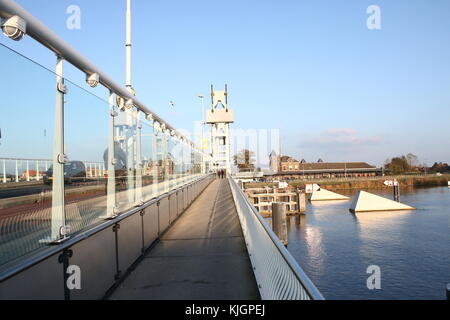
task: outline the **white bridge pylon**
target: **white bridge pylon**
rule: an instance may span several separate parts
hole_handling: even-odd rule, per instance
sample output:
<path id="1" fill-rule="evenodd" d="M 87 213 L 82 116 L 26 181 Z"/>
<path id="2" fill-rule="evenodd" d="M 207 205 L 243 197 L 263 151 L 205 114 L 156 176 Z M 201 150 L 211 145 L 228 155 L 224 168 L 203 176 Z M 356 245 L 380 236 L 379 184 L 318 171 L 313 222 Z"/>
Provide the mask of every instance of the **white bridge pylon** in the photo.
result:
<path id="1" fill-rule="evenodd" d="M 231 172 L 231 159 L 230 155 L 231 151 L 230 124 L 234 122 L 234 116 L 233 111 L 228 106 L 228 94 L 227 85 L 225 85 L 225 91 L 215 91 L 213 86 L 211 86 L 211 94 L 212 102 L 211 109 L 207 111 L 206 118 L 206 123 L 211 125 L 211 139 L 212 155 L 214 163 L 216 169 L 224 169 L 228 172 Z"/>

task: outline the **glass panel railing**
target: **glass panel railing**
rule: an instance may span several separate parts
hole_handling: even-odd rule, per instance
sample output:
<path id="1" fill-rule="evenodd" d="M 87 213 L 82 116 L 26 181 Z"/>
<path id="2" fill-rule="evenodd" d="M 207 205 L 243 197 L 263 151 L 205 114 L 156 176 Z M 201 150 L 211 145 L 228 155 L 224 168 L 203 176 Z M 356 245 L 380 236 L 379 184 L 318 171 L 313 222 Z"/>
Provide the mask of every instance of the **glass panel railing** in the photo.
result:
<path id="1" fill-rule="evenodd" d="M 142 161 L 142 176 L 143 192 L 142 192 L 144 201 L 148 201 L 157 196 L 157 191 L 156 189 L 158 177 L 158 168 L 157 163 L 155 158 L 156 154 L 155 145 L 155 140 L 153 123 L 148 122 L 147 120 L 142 123 L 141 145 Z"/>
<path id="2" fill-rule="evenodd" d="M 212 163 L 202 165 L 203 155 L 188 142 L 161 124 L 144 115 L 133 106 L 120 104 L 116 106 L 116 96 L 111 93 L 109 99 L 104 99 L 66 79 L 64 83 L 67 90 L 63 96 L 64 87 L 56 86 L 56 74 L 0 44 L 0 59 L 12 72 L 8 74 L 7 83 L 0 90 L 3 95 L 0 111 L 0 268 L 16 259 L 46 247 L 50 242 L 64 240 L 68 236 L 73 236 L 119 214 L 192 181 L 208 171 Z M 19 92 L 11 95 L 9 84 L 20 83 Z M 107 90 L 99 84 L 96 90 Z"/>
<path id="3" fill-rule="evenodd" d="M 64 176 L 65 190 L 64 194 L 66 223 L 70 228 L 72 234 L 84 230 L 103 221 L 102 219 L 106 214 L 107 177 L 105 156 L 107 158 L 108 146 L 108 134 L 109 104 L 105 101 L 66 79 L 65 83 L 68 89 L 65 99 L 64 126 L 65 152 L 69 158 L 64 167 Z"/>
<path id="4" fill-rule="evenodd" d="M 136 112 L 132 109 L 126 109 L 124 110 L 119 110 L 118 115 L 114 121 L 115 134 L 114 138 L 115 146 L 116 161 L 120 162 L 119 171 L 116 171 L 116 197 L 117 207 L 120 212 L 122 212 L 136 205 L 137 204 L 135 188 L 136 178 L 136 137 L 138 121 Z"/>
<path id="5" fill-rule="evenodd" d="M 2 97 L 0 104 L 0 236 L 0 267 L 15 259 L 46 246 L 42 241 L 50 235 L 50 228 L 52 197 L 52 186 L 46 183 L 44 176 L 52 160 L 55 95 L 55 87 L 56 79 L 55 74 L 3 45 L 0 44 L 0 60 L 3 66 L 2 70 L 9 70 L 4 75 L 0 93 Z"/>
<path id="6" fill-rule="evenodd" d="M 181 154 L 181 143 L 178 138 L 174 136 L 169 136 L 169 155 L 171 167 L 170 172 L 171 170 L 171 188 L 173 189 L 178 187 L 183 184 L 181 175 L 182 171 L 183 160 Z"/>

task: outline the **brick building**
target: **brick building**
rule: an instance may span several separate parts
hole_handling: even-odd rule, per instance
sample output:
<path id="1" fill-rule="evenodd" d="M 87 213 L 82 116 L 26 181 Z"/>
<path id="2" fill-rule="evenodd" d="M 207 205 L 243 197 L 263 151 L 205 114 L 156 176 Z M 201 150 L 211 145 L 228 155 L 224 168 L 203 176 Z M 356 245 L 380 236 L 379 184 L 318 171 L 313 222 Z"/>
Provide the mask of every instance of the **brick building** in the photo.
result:
<path id="1" fill-rule="evenodd" d="M 278 156 L 273 152 L 269 155 L 270 159 L 270 165 L 273 176 L 284 179 L 307 179 L 334 178 L 357 177 L 370 177 L 382 175 L 382 169 L 371 165 L 365 162 L 324 162 L 321 160 L 315 163 L 309 163 L 304 160 L 300 161 L 288 156 Z"/>

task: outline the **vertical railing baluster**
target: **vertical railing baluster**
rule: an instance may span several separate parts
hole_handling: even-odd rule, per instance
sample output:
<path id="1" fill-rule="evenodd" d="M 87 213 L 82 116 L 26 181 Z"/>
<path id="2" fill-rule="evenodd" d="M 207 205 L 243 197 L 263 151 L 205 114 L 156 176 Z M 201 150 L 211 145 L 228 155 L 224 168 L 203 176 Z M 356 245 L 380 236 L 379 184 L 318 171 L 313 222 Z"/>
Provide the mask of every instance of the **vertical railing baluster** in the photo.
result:
<path id="1" fill-rule="evenodd" d="M 117 115 L 114 105 L 114 96 L 112 91 L 110 91 L 109 100 L 110 113 L 109 120 L 108 145 L 108 149 L 107 168 L 108 172 L 107 185 L 107 213 L 105 218 L 110 219 L 114 218 L 117 214 L 116 203 L 116 182 L 115 169 L 117 161 L 118 161 L 115 157 L 114 125 L 115 118 Z"/>
<path id="2" fill-rule="evenodd" d="M 64 84 L 63 71 L 63 59 L 58 56 L 56 65 L 57 85 L 55 111 L 55 129 L 54 140 L 53 163 L 53 178 L 52 201 L 51 237 L 51 241 L 63 240 L 67 235 L 64 206 L 65 202 L 64 169 L 64 165 L 67 161 L 67 157 L 64 153 L 64 96 L 66 92 Z"/>
<path id="3" fill-rule="evenodd" d="M 159 178 L 158 173 L 158 144 L 157 131 L 156 131 L 154 122 L 153 121 L 152 132 L 151 140 L 152 142 L 152 152 L 151 157 L 152 165 L 152 169 L 151 173 L 152 177 L 152 195 L 153 197 L 157 195 L 158 191 Z"/>
<path id="4" fill-rule="evenodd" d="M 169 177 L 169 164 L 168 145 L 168 141 L 167 130 L 162 133 L 163 136 L 162 141 L 163 149 L 164 177 L 164 193 L 170 192 L 169 191 L 169 182 L 170 184 Z"/>
<path id="5" fill-rule="evenodd" d="M 30 180 L 30 173 L 29 166 L 29 162 L 30 161 L 26 160 L 26 181 L 29 182 Z"/>
<path id="6" fill-rule="evenodd" d="M 128 188 L 127 192 L 128 196 L 128 202 L 130 206 L 135 203 L 135 152 L 135 120 L 130 110 L 126 110 L 125 113 L 126 113 L 127 121 L 126 138 L 125 142 L 127 155 L 127 172 Z"/>
<path id="7" fill-rule="evenodd" d="M 15 182 L 19 182 L 18 167 L 18 160 L 16 160 L 15 163 Z"/>
<path id="8" fill-rule="evenodd" d="M 40 181 L 39 170 L 39 160 L 36 160 L 36 181 Z"/>
<path id="9" fill-rule="evenodd" d="M 3 183 L 6 183 L 7 182 L 6 175 L 6 160 L 3 160 Z"/>
<path id="10" fill-rule="evenodd" d="M 138 110 L 136 113 L 136 122 L 137 120 L 136 129 L 136 159 L 135 170 L 136 174 L 135 195 L 135 204 L 142 205 L 143 201 L 142 192 L 142 161 L 141 144 L 142 124 L 140 118 L 140 113 Z"/>

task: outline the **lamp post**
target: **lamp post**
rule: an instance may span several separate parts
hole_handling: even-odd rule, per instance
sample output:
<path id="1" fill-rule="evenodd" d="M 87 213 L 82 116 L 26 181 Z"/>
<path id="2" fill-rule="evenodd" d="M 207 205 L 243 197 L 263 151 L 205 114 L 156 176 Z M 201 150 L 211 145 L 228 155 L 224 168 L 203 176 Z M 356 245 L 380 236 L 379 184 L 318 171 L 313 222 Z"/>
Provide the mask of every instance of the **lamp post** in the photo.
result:
<path id="1" fill-rule="evenodd" d="M 204 101 L 204 95 L 199 94 L 198 97 L 199 98 L 201 99 L 202 105 L 202 131 L 201 142 L 200 144 L 203 151 L 203 147 L 204 133 L 205 118 Z"/>
<path id="2" fill-rule="evenodd" d="M 132 86 L 132 76 L 131 58 L 132 37 L 131 39 L 132 33 L 132 21 L 131 4 L 131 0 L 127 0 L 126 17 L 126 87 L 128 91 L 132 94 L 134 94 Z"/>
<path id="3" fill-rule="evenodd" d="M 201 169 L 202 173 L 206 173 L 205 166 L 204 150 L 205 150 L 203 145 L 204 141 L 204 133 L 205 119 L 204 100 L 204 95 L 200 94 L 196 96 L 201 99 L 202 105 L 202 130 L 200 146 L 202 153 Z"/>

